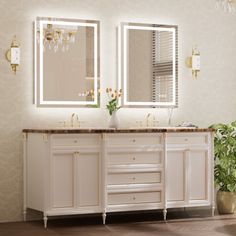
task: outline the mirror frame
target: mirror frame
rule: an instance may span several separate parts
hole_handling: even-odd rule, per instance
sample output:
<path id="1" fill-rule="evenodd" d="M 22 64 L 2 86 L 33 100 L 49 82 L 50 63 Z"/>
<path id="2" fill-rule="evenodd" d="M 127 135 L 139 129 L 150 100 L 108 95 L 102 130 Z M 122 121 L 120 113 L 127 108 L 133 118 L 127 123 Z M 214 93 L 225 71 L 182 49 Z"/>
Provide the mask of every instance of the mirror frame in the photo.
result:
<path id="1" fill-rule="evenodd" d="M 100 53 L 100 22 L 96 20 L 85 20 L 71 19 L 59 18 L 41 17 L 37 17 L 34 23 L 34 103 L 39 107 L 86 107 L 90 108 L 99 107 L 99 99 L 98 94 L 99 95 L 98 89 L 100 88 L 99 84 L 100 82 L 98 78 L 98 73 L 100 65 L 100 61 L 98 57 Z M 43 99 L 43 80 L 44 82 L 43 73 L 43 25 L 45 24 L 69 25 L 76 26 L 88 26 L 94 28 L 94 101 L 49 101 Z M 39 46 L 38 45 L 37 34 L 39 30 Z M 39 52 L 39 63 L 37 58 Z M 38 46 L 40 50 L 37 50 Z M 39 71 L 39 76 L 37 75 Z"/>
<path id="2" fill-rule="evenodd" d="M 144 108 L 150 107 L 153 108 L 174 108 L 178 107 L 178 25 L 162 25 L 158 24 L 140 23 L 122 22 L 118 28 L 118 49 L 117 47 L 118 53 L 118 89 L 122 89 L 123 92 L 120 101 L 121 106 L 129 108 L 135 107 Z M 154 30 L 164 31 L 168 31 L 173 33 L 173 85 L 174 83 L 172 94 L 173 92 L 173 102 L 132 102 L 127 100 L 128 91 L 127 90 L 127 69 L 128 65 L 127 46 L 128 43 L 127 32 L 130 29 Z"/>

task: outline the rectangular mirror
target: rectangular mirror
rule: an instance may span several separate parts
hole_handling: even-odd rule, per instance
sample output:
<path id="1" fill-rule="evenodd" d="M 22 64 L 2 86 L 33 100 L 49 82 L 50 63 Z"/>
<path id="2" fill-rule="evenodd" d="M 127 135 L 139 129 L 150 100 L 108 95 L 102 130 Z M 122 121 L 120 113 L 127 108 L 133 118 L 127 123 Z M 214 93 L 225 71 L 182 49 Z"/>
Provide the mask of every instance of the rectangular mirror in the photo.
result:
<path id="1" fill-rule="evenodd" d="M 122 104 L 125 107 L 177 107 L 178 97 L 178 33 L 177 26 L 133 23 L 122 23 L 119 29 L 119 59 L 120 63 L 119 70 L 119 88 L 123 89 Z"/>
<path id="2" fill-rule="evenodd" d="M 95 107 L 99 107 L 100 94 L 99 90 L 100 74 L 100 61 L 99 38 L 99 22 L 91 20 L 79 20 L 37 17 L 35 24 L 35 99 L 37 106 L 62 107 L 70 106 Z"/>

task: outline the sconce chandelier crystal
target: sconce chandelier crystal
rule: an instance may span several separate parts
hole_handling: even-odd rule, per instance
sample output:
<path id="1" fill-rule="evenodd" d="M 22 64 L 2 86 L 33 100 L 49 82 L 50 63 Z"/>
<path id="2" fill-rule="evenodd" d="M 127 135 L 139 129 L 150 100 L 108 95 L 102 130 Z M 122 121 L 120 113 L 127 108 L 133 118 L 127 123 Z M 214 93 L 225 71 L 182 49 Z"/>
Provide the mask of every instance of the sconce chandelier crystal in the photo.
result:
<path id="1" fill-rule="evenodd" d="M 235 0 L 216 0 L 216 7 L 219 8 L 223 9 L 224 12 L 232 13 L 235 12 Z"/>
<path id="2" fill-rule="evenodd" d="M 60 48 L 62 52 L 68 51 L 69 50 L 69 46 L 71 43 L 75 43 L 76 39 L 77 27 L 75 26 L 57 25 L 49 24 L 45 24 L 43 27 L 43 41 L 44 49 L 45 51 L 48 47 L 49 50 L 54 50 L 54 52 L 58 52 Z M 40 35 L 40 31 L 38 31 L 38 41 L 39 43 Z"/>

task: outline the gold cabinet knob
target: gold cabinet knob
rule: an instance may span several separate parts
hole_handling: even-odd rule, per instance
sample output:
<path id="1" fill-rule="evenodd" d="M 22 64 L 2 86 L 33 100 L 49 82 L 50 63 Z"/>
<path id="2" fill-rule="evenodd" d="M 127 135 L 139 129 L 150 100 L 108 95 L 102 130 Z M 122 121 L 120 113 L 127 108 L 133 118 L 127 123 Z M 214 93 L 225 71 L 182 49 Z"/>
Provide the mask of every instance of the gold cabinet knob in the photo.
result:
<path id="1" fill-rule="evenodd" d="M 136 139 L 133 139 L 132 142 L 136 142 Z"/>
<path id="2" fill-rule="evenodd" d="M 136 180 L 136 178 L 134 177 L 131 179 Z"/>
<path id="3" fill-rule="evenodd" d="M 136 200 L 136 198 L 137 197 L 133 196 L 133 200 Z"/>
<path id="4" fill-rule="evenodd" d="M 136 159 L 134 156 L 133 158 L 134 162 Z"/>

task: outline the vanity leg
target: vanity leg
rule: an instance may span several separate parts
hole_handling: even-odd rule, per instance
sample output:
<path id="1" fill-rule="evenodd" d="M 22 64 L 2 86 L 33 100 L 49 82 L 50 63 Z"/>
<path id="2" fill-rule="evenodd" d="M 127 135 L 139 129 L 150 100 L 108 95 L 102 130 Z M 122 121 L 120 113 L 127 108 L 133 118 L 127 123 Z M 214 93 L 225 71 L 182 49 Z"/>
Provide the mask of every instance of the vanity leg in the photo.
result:
<path id="1" fill-rule="evenodd" d="M 103 220 L 103 224 L 105 225 L 106 221 L 106 212 L 103 212 L 102 216 Z"/>
<path id="2" fill-rule="evenodd" d="M 214 217 L 215 213 L 215 203 L 213 201 L 212 206 L 212 217 Z"/>
<path id="3" fill-rule="evenodd" d="M 46 214 L 45 213 L 43 219 L 44 223 L 44 227 L 46 230 L 47 226 L 47 222 L 48 218 Z"/>
<path id="4" fill-rule="evenodd" d="M 163 214 L 164 221 L 166 221 L 167 213 L 167 209 L 165 208 L 164 207 Z"/>

